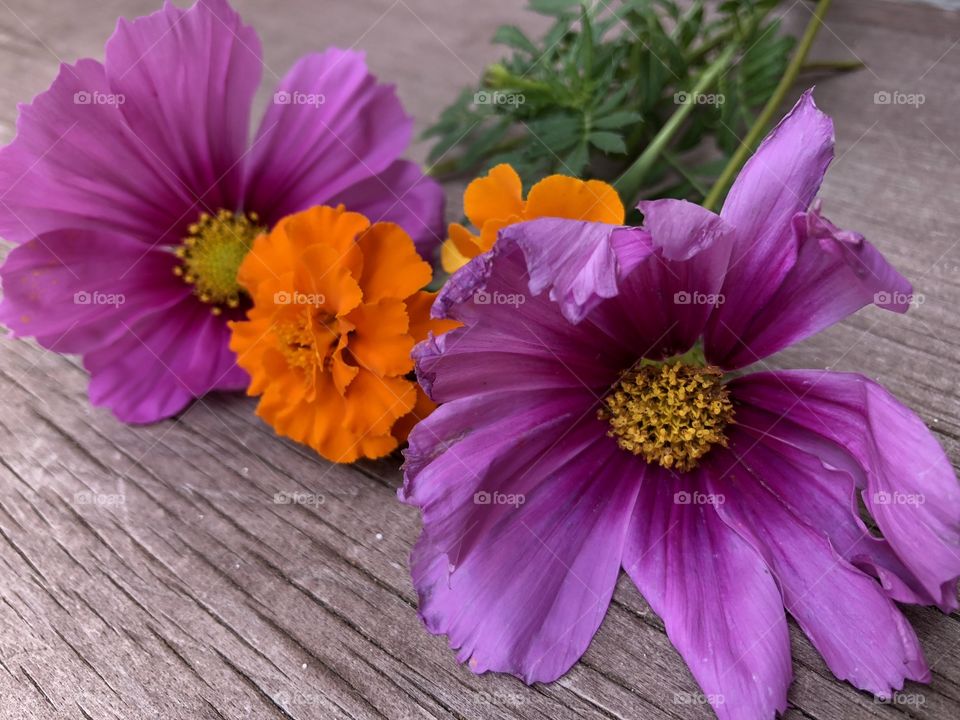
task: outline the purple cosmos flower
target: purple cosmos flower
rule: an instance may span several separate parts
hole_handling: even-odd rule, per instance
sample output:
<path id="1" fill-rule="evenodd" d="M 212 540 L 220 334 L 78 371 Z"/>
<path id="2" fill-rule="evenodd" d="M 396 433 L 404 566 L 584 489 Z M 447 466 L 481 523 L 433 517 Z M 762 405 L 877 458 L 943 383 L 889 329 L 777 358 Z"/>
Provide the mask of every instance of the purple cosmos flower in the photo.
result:
<path id="1" fill-rule="evenodd" d="M 839 678 L 885 698 L 906 679 L 930 678 L 916 635 L 894 602 L 957 608 L 955 584 L 960 571 L 960 492 L 949 461 L 922 421 L 878 385 L 861 375 L 816 371 L 735 372 L 831 325 L 869 303 L 903 313 L 912 288 L 861 235 L 836 228 L 811 205 L 833 152 L 833 126 L 807 93 L 744 167 L 719 216 L 681 200 L 643 202 L 644 228 L 617 227 L 545 218 L 506 228 L 492 252 L 476 258 L 451 279 L 434 306 L 435 315 L 460 320 L 463 327 L 420 344 L 415 351 L 421 383 L 440 407 L 411 434 L 401 499 L 422 509 L 424 528 L 410 560 L 422 618 L 431 633 L 445 634 L 474 672 L 508 671 L 530 682 L 555 680 L 583 654 L 604 616 L 622 566 L 664 622 L 667 632 L 721 718 L 763 718 L 785 709 L 791 664 L 786 608 Z M 883 536 L 871 534 L 858 513 L 858 494 Z"/>
<path id="2" fill-rule="evenodd" d="M 376 83 L 361 53 L 335 49 L 302 57 L 279 83 L 252 142 L 248 141 L 251 107 L 263 70 L 259 38 L 223 0 L 201 0 L 189 10 L 166 4 L 159 12 L 131 21 L 121 20 L 106 46 L 104 63 L 89 59 L 62 66 L 52 86 L 20 111 L 16 140 L 0 152 L 0 235 L 17 244 L 2 270 L 4 295 L 0 318 L 15 334 L 33 336 L 48 349 L 80 355 L 91 374 L 90 399 L 128 422 L 151 422 L 177 413 L 193 398 L 215 389 L 242 390 L 249 380 L 228 347 L 227 320 L 242 317 L 246 300 L 236 281 L 236 271 L 254 236 L 286 215 L 320 204 L 343 205 L 372 219 L 396 222 L 411 234 L 423 254 L 431 253 L 443 229 L 443 191 L 412 163 L 398 159 L 411 138 L 412 124 L 391 86 Z"/>

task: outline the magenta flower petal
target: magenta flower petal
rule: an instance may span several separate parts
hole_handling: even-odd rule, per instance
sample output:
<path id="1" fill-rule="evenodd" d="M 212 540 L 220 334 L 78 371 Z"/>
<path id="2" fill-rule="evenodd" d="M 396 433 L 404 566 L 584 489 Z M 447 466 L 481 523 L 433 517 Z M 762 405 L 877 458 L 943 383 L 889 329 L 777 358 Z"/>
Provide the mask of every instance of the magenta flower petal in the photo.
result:
<path id="1" fill-rule="evenodd" d="M 258 36 L 224 0 L 200 0 L 192 7 L 184 10 L 168 3 L 160 11 L 131 21 L 121 19 L 106 46 L 104 63 L 110 88 L 125 100 L 118 107 L 131 133 L 142 145 L 139 152 L 162 166 L 165 180 L 180 192 L 186 191 L 191 204 L 214 211 L 235 208 L 241 195 L 242 161 L 247 148 L 251 105 L 262 76 L 262 52 Z M 196 219 L 192 213 L 180 222 L 180 230 Z"/>
<path id="2" fill-rule="evenodd" d="M 761 555 L 719 518 L 713 504 L 699 501 L 705 494 L 704 474 L 678 476 L 651 465 L 647 470 L 633 511 L 622 565 L 656 613 L 663 619 L 669 638 L 685 660 L 719 718 L 770 718 L 786 709 L 787 688 L 792 678 L 789 636 L 780 592 Z"/>
<path id="3" fill-rule="evenodd" d="M 723 302 L 721 291 L 731 249 L 729 227 L 719 216 L 689 202 L 669 199 L 642 202 L 637 206 L 644 214 L 644 229 L 649 232 L 656 251 L 636 267 L 622 282 L 618 303 L 624 308 L 623 312 L 649 341 L 645 356 L 652 357 L 682 354 L 691 348 L 703 332 L 707 320 L 717 305 Z M 643 313 L 635 312 L 636 307 L 644 307 Z"/>
<path id="4" fill-rule="evenodd" d="M 763 481 L 769 490 L 801 517 L 802 521 L 827 537 L 835 551 L 854 566 L 876 577 L 887 594 L 898 602 L 927 605 L 939 604 L 942 598 L 930 596 L 916 576 L 896 554 L 885 539 L 873 535 L 860 517 L 857 499 L 857 486 L 865 486 L 865 476 L 856 459 L 828 440 L 792 423 L 781 415 L 758 409 L 744 403 L 738 407 L 737 425 L 742 434 L 751 437 L 750 456 L 783 468 L 775 475 L 764 475 Z M 748 375 L 741 382 L 750 382 Z"/>
<path id="5" fill-rule="evenodd" d="M 206 308 L 187 297 L 167 312 L 146 317 L 134 325 L 125 326 L 125 334 L 108 345 L 84 355 L 84 366 L 91 374 L 89 394 L 92 404 L 109 407 L 120 420 L 130 423 L 147 423 L 176 414 L 193 399 L 216 389 L 237 390 L 245 388 L 249 380 L 245 372 L 239 368 L 227 344 L 228 329 L 220 319 L 212 315 Z M 195 338 L 196 342 L 182 343 L 183 336 Z M 139 378 L 132 384 L 131 377 Z"/>
<path id="6" fill-rule="evenodd" d="M 330 200 L 330 204 L 342 204 L 351 210 L 363 214 L 373 222 L 393 222 L 404 228 L 411 236 L 421 256 L 430 261 L 444 234 L 444 191 L 437 182 L 424 174 L 418 165 L 409 161 L 397 160 L 379 175 L 369 177 L 351 186 Z"/>
<path id="7" fill-rule="evenodd" d="M 705 337 L 705 348 L 711 361 L 719 365 L 736 344 L 750 320 L 758 313 L 780 285 L 796 261 L 798 250 L 791 223 L 796 214 L 807 210 L 814 198 L 833 155 L 834 136 L 832 121 L 816 108 L 811 90 L 807 90 L 791 111 L 767 137 L 739 174 L 724 204 L 721 215 L 733 229 L 733 250 L 723 290 L 725 301 L 714 315 Z"/>
<path id="8" fill-rule="evenodd" d="M 929 683 L 929 671 L 912 628 L 877 582 L 842 558 L 821 531 L 805 522 L 800 510 L 788 504 L 774 489 L 797 481 L 776 452 L 770 452 L 748 434 L 733 430 L 729 452 L 718 453 L 712 465 L 714 472 L 708 475 L 708 486 L 715 497 L 725 499 L 717 504 L 718 514 L 762 555 L 779 583 L 786 609 L 796 620 L 837 677 L 889 700 L 894 689 L 902 689 L 905 678 Z"/>
<path id="9" fill-rule="evenodd" d="M 572 221 L 553 218 L 543 218 L 509 226 L 501 230 L 499 242 L 514 243 L 522 249 L 526 257 L 530 275 L 530 290 L 534 295 L 549 290 L 549 298 L 558 303 L 565 317 L 572 323 L 578 322 L 604 299 L 614 297 L 618 290 L 617 282 L 654 251 L 648 235 L 642 230 L 598 223 Z"/>
<path id="10" fill-rule="evenodd" d="M 814 207 L 810 212 L 796 215 L 793 222 L 800 250 L 797 261 L 761 311 L 747 327 L 736 348 L 724 361 L 726 367 L 735 368 L 750 364 L 820 331 L 871 303 L 898 312 L 907 312 L 913 287 L 885 259 L 877 249 L 857 233 L 839 230 Z"/>
<path id="11" fill-rule="evenodd" d="M 406 115 L 392 86 L 379 84 L 369 71 L 361 52 L 331 48 L 322 53 L 310 54 L 299 60 L 281 81 L 263 118 L 253 144 L 247 193 L 248 206 L 262 208 L 268 222 L 272 224 L 284 216 L 314 205 L 327 204 L 353 186 L 387 171 L 407 146 L 412 133 L 412 118 Z M 380 199 L 374 195 L 367 202 Z"/>
<path id="12" fill-rule="evenodd" d="M 154 278 L 171 276 L 175 258 L 171 253 L 147 248 L 140 242 L 123 236 L 76 231 L 60 231 L 43 235 L 13 249 L 0 271 L 3 282 L 3 301 L 0 305 L 0 321 L 18 336 L 35 336 L 42 346 L 60 352 L 82 352 L 90 347 L 109 344 L 125 334 L 124 324 L 129 325 L 148 315 L 164 312 L 191 294 L 185 284 L 153 283 Z"/>
<path id="13" fill-rule="evenodd" d="M 475 259 L 455 275 L 442 290 L 434 307 L 434 315 L 460 320 L 465 326 L 421 344 L 414 351 L 420 382 L 435 401 L 444 402 L 474 394 L 482 387 L 529 389 L 564 388 L 590 392 L 593 387 L 602 388 L 613 380 L 629 355 L 628 347 L 616 349 L 616 341 L 592 323 L 557 328 L 555 321 L 557 306 L 543 295 L 531 295 L 522 253 L 505 238 L 492 255 Z M 598 358 L 595 349 L 599 345 L 611 348 L 604 358 Z M 507 365 L 511 368 L 509 374 L 502 371 Z"/>
<path id="14" fill-rule="evenodd" d="M 0 151 L 0 183 L 6 189 L 0 207 L 0 234 L 10 242 L 21 243 L 48 232 L 66 229 L 84 229 L 125 234 L 152 244 L 163 239 L 172 240 L 177 220 L 196 200 L 126 126 L 112 87 L 108 84 L 102 64 L 92 60 L 81 60 L 74 66 L 63 65 L 51 88 L 37 96 L 32 104 L 20 106 L 16 138 Z"/>
<path id="15" fill-rule="evenodd" d="M 490 670 L 512 673 L 530 683 L 557 679 L 583 654 L 607 610 L 619 572 L 621 549 L 639 481 L 621 482 L 627 465 L 642 471 L 642 466 L 619 453 L 591 416 L 569 429 L 582 412 L 582 402 L 546 400 L 533 412 L 517 411 L 509 395 L 469 401 L 469 410 L 453 402 L 416 427 L 408 455 L 415 470 L 402 497 L 424 510 L 424 530 L 411 555 L 411 568 L 420 603 L 420 614 L 430 632 L 449 635 L 450 646 L 459 650 L 458 658 L 478 674 Z M 468 480 L 451 489 L 446 464 L 460 457 L 460 474 Z M 544 455 L 558 435 L 566 432 L 564 451 Z M 599 471 L 589 482 L 586 476 Z"/>
<path id="16" fill-rule="evenodd" d="M 921 420 L 880 386 L 859 375 L 814 371 L 792 371 L 752 375 L 734 382 L 738 399 L 781 416 L 852 454 L 864 472 L 866 485 L 862 489 L 863 500 L 890 546 L 937 604 L 946 610 L 957 608 L 955 587 L 960 573 L 960 487 L 945 453 Z"/>

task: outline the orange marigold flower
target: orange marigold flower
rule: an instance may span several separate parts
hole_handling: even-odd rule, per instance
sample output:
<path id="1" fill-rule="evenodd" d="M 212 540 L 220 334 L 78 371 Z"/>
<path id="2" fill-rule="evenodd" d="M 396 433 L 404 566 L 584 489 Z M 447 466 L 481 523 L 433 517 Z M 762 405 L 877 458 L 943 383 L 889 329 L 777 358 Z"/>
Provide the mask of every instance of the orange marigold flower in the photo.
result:
<path id="1" fill-rule="evenodd" d="M 471 224 L 479 231 L 476 235 L 463 225 L 453 222 L 449 227 L 449 239 L 442 245 L 441 258 L 443 268 L 448 272 L 454 272 L 478 255 L 488 251 L 493 247 L 498 231 L 509 225 L 542 217 L 554 217 L 621 225 L 625 219 L 624 207 L 615 189 L 607 183 L 597 180 L 585 181 L 562 175 L 551 175 L 536 183 L 530 190 L 526 200 L 523 199 L 521 178 L 509 164 L 500 164 L 491 169 L 487 175 L 473 180 L 464 192 L 464 211 Z"/>
<path id="2" fill-rule="evenodd" d="M 372 223 L 365 217 L 339 207 L 316 207 L 287 217 L 255 241 L 239 270 L 238 279 L 254 302 L 245 321 L 231 322 L 231 348 L 251 378 L 247 394 L 261 397 L 256 412 L 280 434 L 308 445 L 334 462 L 351 462 L 360 457 L 381 457 L 397 447 L 415 423 L 434 408 L 410 376 L 414 366 L 410 353 L 415 343 L 425 339 L 430 330 L 439 333 L 451 327 L 451 322 L 429 319 L 433 295 L 421 289 L 431 281 L 431 267 L 419 257 L 410 236 L 394 223 Z"/>

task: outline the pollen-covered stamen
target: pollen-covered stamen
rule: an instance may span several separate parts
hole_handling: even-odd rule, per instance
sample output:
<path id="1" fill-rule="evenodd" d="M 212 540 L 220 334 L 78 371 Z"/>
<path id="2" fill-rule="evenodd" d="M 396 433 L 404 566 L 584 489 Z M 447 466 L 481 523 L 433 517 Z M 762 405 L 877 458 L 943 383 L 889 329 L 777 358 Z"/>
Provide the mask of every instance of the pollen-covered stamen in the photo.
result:
<path id="1" fill-rule="evenodd" d="M 642 457 L 648 462 L 684 472 L 696 467 L 700 459 L 715 445 L 726 446 L 725 427 L 733 421 L 734 411 L 727 389 L 722 383 L 722 373 L 718 368 L 678 363 L 644 365 L 625 373 L 604 400 L 597 416 L 608 421 L 612 429 L 607 433 L 616 439 L 620 447 Z"/>
<path id="2" fill-rule="evenodd" d="M 214 217 L 204 212 L 197 221 L 189 227 L 189 234 L 175 252 L 182 262 L 174 268 L 174 273 L 194 287 L 194 292 L 201 301 L 211 304 L 213 314 L 220 314 L 223 308 L 238 308 L 245 293 L 237 281 L 237 273 L 255 238 L 266 230 L 259 222 L 257 213 L 236 213 L 221 209 Z"/>

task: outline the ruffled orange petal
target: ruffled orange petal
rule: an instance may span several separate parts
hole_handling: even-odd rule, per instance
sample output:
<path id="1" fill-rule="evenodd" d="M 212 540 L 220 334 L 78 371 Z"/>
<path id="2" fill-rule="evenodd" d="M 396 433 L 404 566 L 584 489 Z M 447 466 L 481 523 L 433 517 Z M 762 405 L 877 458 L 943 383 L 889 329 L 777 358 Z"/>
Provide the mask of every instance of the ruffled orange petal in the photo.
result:
<path id="1" fill-rule="evenodd" d="M 430 314 L 432 306 L 438 293 L 426 291 L 421 291 L 406 299 L 407 312 L 409 319 L 409 333 L 417 343 L 427 339 L 429 332 L 439 335 L 461 326 L 461 322 L 450 319 L 442 319 L 432 318 Z"/>
<path id="2" fill-rule="evenodd" d="M 313 308 L 323 311 L 332 316 L 341 316 L 347 314 L 360 305 L 363 295 L 360 285 L 348 269 L 337 264 L 339 251 L 330 246 L 317 244 L 309 247 L 300 253 L 300 261 L 295 271 L 293 287 L 288 291 L 279 290 L 273 294 L 272 301 L 284 309 L 289 307 L 302 309 Z M 258 295 L 257 302 L 264 302 L 263 298 Z"/>
<path id="3" fill-rule="evenodd" d="M 373 436 L 388 434 L 397 419 L 407 414 L 413 409 L 416 399 L 415 384 L 403 378 L 389 377 L 381 377 L 368 370 L 362 368 L 348 389 L 346 399 L 346 413 L 342 420 L 345 427 L 356 432 L 369 434 Z"/>
<path id="4" fill-rule="evenodd" d="M 623 224 L 625 217 L 624 207 L 617 192 L 611 185 L 597 180 L 583 181 L 576 178 L 560 175 L 552 175 L 535 184 L 529 192 L 526 206 L 525 219 L 553 217 L 613 224 Z"/>
<path id="5" fill-rule="evenodd" d="M 449 239 L 442 243 L 441 248 L 441 267 L 448 273 L 452 274 L 458 270 L 469 262 L 469 258 L 460 253 L 453 241 Z"/>
<path id="6" fill-rule="evenodd" d="M 524 209 L 521 178 L 509 164 L 500 164 L 491 169 L 486 176 L 473 180 L 466 189 L 464 195 L 464 212 L 474 226 L 481 229 L 488 220 L 505 218 L 511 215 L 522 215 Z"/>
<path id="7" fill-rule="evenodd" d="M 283 219 L 269 232 L 257 238 L 238 271 L 238 281 L 252 295 L 256 293 L 258 284 L 265 279 L 274 278 L 296 268 L 301 253 L 320 238 L 336 252 L 337 264 L 345 267 L 352 274 L 358 277 L 362 266 L 362 256 L 355 246 L 355 239 L 371 225 L 363 215 L 345 211 L 342 206 L 338 208 L 319 206 Z"/>
<path id="8" fill-rule="evenodd" d="M 500 220 L 492 220 L 485 223 L 481 231 L 478 244 L 481 252 L 487 252 L 492 249 L 497 239 L 499 231 L 508 226 L 524 221 L 526 218 L 514 215 Z"/>
<path id="9" fill-rule="evenodd" d="M 397 420 L 392 429 L 392 435 L 396 438 L 399 443 L 404 443 L 415 425 L 428 416 L 435 410 L 437 406 L 426 394 L 419 385 L 416 386 L 417 398 L 415 406 L 411 412 Z"/>
<path id="10" fill-rule="evenodd" d="M 381 376 L 390 375 L 401 375 L 413 370 L 414 363 L 410 355 L 415 339 L 408 333 L 409 323 L 405 301 L 393 298 L 385 298 L 374 304 L 364 304 L 354 310 L 348 317 L 349 321 L 355 325 L 355 331 L 351 333 L 348 348 L 360 367 L 368 369 Z"/>
<path id="11" fill-rule="evenodd" d="M 366 303 L 372 303 L 384 298 L 405 298 L 419 290 L 429 283 L 432 277 L 431 266 L 420 258 L 409 235 L 399 225 L 384 222 L 375 224 L 359 237 L 357 245 L 363 256 L 363 268 L 359 282 Z"/>
<path id="12" fill-rule="evenodd" d="M 445 271 L 453 273 L 468 263 L 470 259 L 482 253 L 479 243 L 479 237 L 470 233 L 468 229 L 459 223 L 451 223 L 448 230 L 449 238 L 441 245 L 441 264 Z"/>

